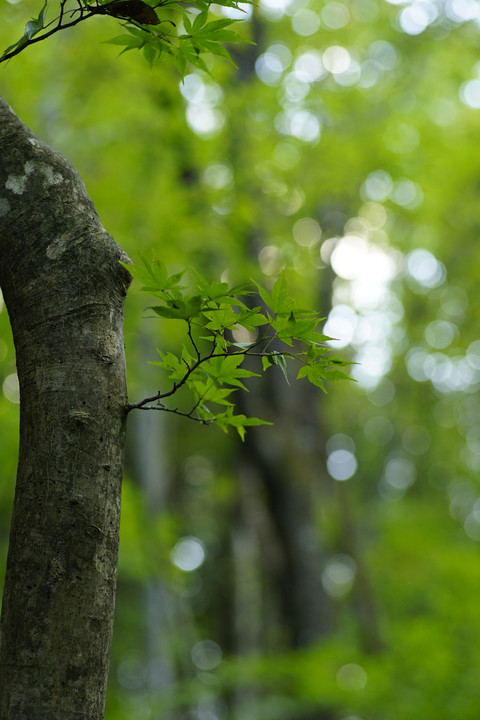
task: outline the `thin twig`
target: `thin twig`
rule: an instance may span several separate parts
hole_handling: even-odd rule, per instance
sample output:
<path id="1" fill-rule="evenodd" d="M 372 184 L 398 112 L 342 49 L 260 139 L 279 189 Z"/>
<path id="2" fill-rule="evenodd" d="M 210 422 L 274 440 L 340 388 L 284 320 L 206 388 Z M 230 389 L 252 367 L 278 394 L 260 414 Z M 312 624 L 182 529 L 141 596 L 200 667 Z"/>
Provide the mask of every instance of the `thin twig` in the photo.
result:
<path id="1" fill-rule="evenodd" d="M 192 330 L 192 325 L 191 321 L 188 321 L 188 329 L 187 333 L 197 357 L 198 362 L 201 358 L 200 352 L 196 343 L 193 337 Z"/>
<path id="2" fill-rule="evenodd" d="M 173 395 L 185 384 L 192 373 L 202 364 L 210 359 L 217 358 L 242 355 L 252 357 L 263 357 L 265 353 L 256 353 L 250 351 L 266 340 L 270 340 L 274 338 L 266 338 L 263 336 L 249 347 L 245 350 L 230 352 L 215 353 L 215 350 L 203 357 L 199 356 L 196 362 L 190 367 L 182 378 L 178 382 L 174 382 L 173 386 L 169 391 L 165 392 L 158 391 L 155 395 L 148 397 L 136 403 L 129 403 L 127 407 L 127 412 L 136 409 L 143 409 L 151 403 L 157 402 Z M 291 353 L 283 353 L 285 354 L 292 355 Z"/>
<path id="3" fill-rule="evenodd" d="M 136 403 L 130 403 L 127 407 L 128 412 L 134 409 L 141 409 L 149 403 L 155 402 L 171 396 L 179 390 L 185 384 L 192 373 L 204 362 L 210 359 L 214 355 L 208 355 L 196 361 L 187 371 L 180 381 L 174 383 L 170 391 L 163 393 L 160 391 L 155 395 L 144 399 Z"/>
<path id="4" fill-rule="evenodd" d="M 181 411 L 177 408 L 173 409 L 161 404 L 150 406 L 142 406 L 137 409 L 144 410 L 152 410 L 168 412 L 174 414 L 191 419 L 202 424 L 207 425 L 211 424 L 215 419 L 215 415 L 211 418 L 201 418 L 190 413 L 193 411 L 187 412 Z"/>

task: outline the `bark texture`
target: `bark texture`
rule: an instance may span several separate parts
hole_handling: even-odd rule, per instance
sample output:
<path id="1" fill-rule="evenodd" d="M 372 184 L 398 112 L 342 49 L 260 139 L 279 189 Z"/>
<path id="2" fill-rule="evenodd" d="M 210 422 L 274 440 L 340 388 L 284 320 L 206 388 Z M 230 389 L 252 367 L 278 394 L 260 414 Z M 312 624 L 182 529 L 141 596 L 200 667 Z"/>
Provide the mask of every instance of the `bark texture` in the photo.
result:
<path id="1" fill-rule="evenodd" d="M 20 451 L 1 622 L 0 663 L 0 720 L 96 720 L 103 717 L 115 595 L 126 404 L 126 391 L 123 334 L 123 304 L 131 276 L 117 261 L 128 259 L 105 230 L 77 173 L 65 159 L 38 140 L 0 98 L 0 284 L 13 328 L 20 388 Z"/>

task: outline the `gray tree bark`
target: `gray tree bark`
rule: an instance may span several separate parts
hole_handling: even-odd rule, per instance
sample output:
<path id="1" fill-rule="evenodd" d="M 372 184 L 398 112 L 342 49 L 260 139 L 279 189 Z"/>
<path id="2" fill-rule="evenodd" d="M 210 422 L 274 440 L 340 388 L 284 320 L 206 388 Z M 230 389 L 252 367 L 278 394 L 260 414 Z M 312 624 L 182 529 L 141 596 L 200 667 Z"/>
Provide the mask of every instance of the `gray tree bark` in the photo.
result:
<path id="1" fill-rule="evenodd" d="M 123 333 L 123 304 L 131 276 L 117 261 L 128 259 L 102 226 L 82 182 L 70 163 L 35 137 L 0 98 L 0 283 L 13 330 L 20 388 L 20 451 L 1 620 L 0 665 L 0 720 L 97 720 L 103 717 L 114 609 L 125 427 L 127 410 Z"/>

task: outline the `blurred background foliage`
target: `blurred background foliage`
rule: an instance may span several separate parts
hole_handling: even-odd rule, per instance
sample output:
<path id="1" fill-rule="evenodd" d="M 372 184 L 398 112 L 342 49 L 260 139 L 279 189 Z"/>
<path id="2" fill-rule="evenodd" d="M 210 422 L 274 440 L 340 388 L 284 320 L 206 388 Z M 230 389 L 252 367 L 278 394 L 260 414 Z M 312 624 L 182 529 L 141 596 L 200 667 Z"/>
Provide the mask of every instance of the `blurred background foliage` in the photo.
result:
<path id="1" fill-rule="evenodd" d="M 0 69 L 0 91 L 35 133 L 70 158 L 82 175 L 106 228 L 132 257 L 154 254 L 174 269 L 193 265 L 213 279 L 272 281 L 284 267 L 299 303 L 320 309 L 337 353 L 356 362 L 351 372 L 357 383 L 333 384 L 326 396 L 301 382 L 287 386 L 276 369 L 250 383 L 250 392 L 237 398 L 243 410 L 275 421 L 274 427 L 250 429 L 243 446 L 235 436 L 157 413 L 139 412 L 130 418 L 115 632 L 106 720 L 429 720 L 477 720 L 480 710 L 480 552 L 480 307 L 478 302 L 480 155 L 480 2 L 474 0 L 262 0 L 244 15 L 243 33 L 257 44 L 231 48 L 239 69 L 207 57 L 212 75 L 188 71 L 183 85 L 169 60 L 150 69 L 139 54 L 122 54 L 103 42 L 116 34 L 115 20 L 102 16 L 31 48 Z M 148 300 L 133 288 L 126 303 L 126 335 L 130 397 L 135 402 L 163 382 L 147 362 L 180 342 L 176 329 L 144 317 Z M 18 416 L 14 355 L 5 309 L 0 314 L 0 543 L 4 567 L 15 472 Z M 14 42 L 40 7 L 35 0 L 0 0 L 3 48 Z"/>

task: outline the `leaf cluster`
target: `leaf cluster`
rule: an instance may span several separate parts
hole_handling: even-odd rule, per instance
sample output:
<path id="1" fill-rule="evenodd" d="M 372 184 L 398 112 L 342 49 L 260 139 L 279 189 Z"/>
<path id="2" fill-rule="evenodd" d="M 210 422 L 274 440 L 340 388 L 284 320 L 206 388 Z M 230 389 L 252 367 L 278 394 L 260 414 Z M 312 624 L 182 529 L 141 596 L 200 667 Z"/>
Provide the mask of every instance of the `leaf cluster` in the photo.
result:
<path id="1" fill-rule="evenodd" d="M 112 1 L 96 0 L 93 5 L 84 0 L 45 0 L 38 16 L 28 21 L 23 34 L 18 41 L 9 46 L 0 57 L 0 63 L 10 59 L 30 45 L 45 39 L 58 31 L 71 27 L 96 15 L 108 15 L 118 21 L 124 32 L 105 42 L 122 47 L 122 53 L 128 50 L 142 50 L 145 58 L 151 65 L 166 53 L 173 58 L 183 79 L 190 65 L 209 72 L 203 56 L 209 53 L 223 58 L 234 64 L 225 44 L 241 42 L 249 42 L 240 34 L 230 28 L 237 20 L 229 18 L 209 20 L 210 0 L 195 0 L 187 5 L 173 0 L 118 0 Z M 154 10 L 159 22 L 144 22 L 141 12 L 132 12 L 132 8 L 144 6 L 150 13 Z M 235 0 L 220 0 L 214 5 L 239 9 Z M 47 10 L 53 5 L 57 13 L 55 19 L 47 23 Z M 184 32 L 178 32 L 183 25 Z"/>
<path id="2" fill-rule="evenodd" d="M 350 378 L 340 368 L 351 363 L 329 355 L 325 344 L 330 338 L 316 330 L 322 319 L 314 310 L 297 308 L 295 300 L 289 294 L 284 273 L 280 275 L 271 290 L 255 282 L 233 286 L 217 281 L 211 282 L 192 269 L 186 282 L 186 271 L 170 274 L 163 262 L 143 260 L 143 265 L 125 266 L 142 285 L 141 289 L 157 298 L 161 303 L 149 307 L 157 318 L 180 321 L 185 324 L 185 339 L 179 353 L 158 351 L 160 359 L 154 363 L 165 370 L 171 383 L 170 388 L 130 405 L 129 409 L 145 409 L 162 410 L 186 416 L 205 424 L 213 423 L 225 430 L 234 426 L 243 440 L 246 426 L 271 424 L 264 420 L 235 413 L 235 405 L 231 397 L 235 390 L 248 391 L 243 381 L 261 374 L 246 368 L 243 362 L 248 358 L 257 358 L 263 372 L 276 365 L 289 383 L 289 365 L 298 365 L 296 379 L 304 379 L 325 391 L 325 381 Z M 170 406 L 167 401 L 183 387 L 189 391 L 190 406 L 185 409 Z M 262 304 L 252 306 L 252 297 Z"/>

